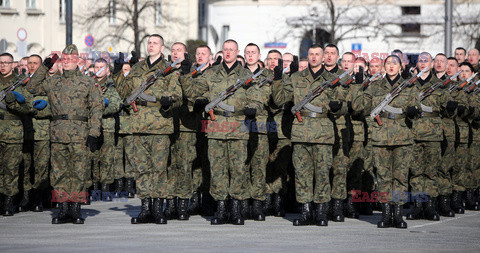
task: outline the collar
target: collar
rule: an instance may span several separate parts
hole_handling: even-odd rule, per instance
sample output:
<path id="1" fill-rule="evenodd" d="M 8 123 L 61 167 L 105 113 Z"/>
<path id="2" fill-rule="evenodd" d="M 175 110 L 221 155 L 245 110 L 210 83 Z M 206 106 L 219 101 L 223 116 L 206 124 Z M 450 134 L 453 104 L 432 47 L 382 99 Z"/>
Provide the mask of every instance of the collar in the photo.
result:
<path id="1" fill-rule="evenodd" d="M 338 64 L 336 64 L 334 68 L 333 68 L 329 71 L 328 72 L 335 74 L 336 74 L 339 68 L 338 69 Z"/>
<path id="2" fill-rule="evenodd" d="M 63 72 L 63 76 L 67 78 L 70 78 L 74 76 L 78 69 L 78 68 L 74 70 L 64 70 Z"/>
<path id="3" fill-rule="evenodd" d="M 318 78 L 324 71 L 324 70 L 325 69 L 323 65 L 315 74 L 309 65 L 308 68 L 314 80 Z"/>
<path id="4" fill-rule="evenodd" d="M 422 77 L 418 78 L 418 82 L 423 86 L 424 84 L 429 82 L 431 79 L 433 75 L 432 76 L 432 72 L 431 71 L 425 80 L 424 80 L 420 78 Z"/>
<path id="5" fill-rule="evenodd" d="M 163 58 L 161 55 L 155 62 L 151 63 L 150 61 L 150 57 L 147 57 L 147 64 L 149 68 L 152 68 L 158 63 L 162 60 L 163 60 Z"/>
<path id="6" fill-rule="evenodd" d="M 222 65 L 228 75 L 234 68 L 236 68 L 238 64 L 238 61 L 234 61 L 236 62 L 230 67 L 232 68 L 228 68 L 228 66 L 224 63 L 226 62 L 222 62 Z"/>
<path id="7" fill-rule="evenodd" d="M 386 79 L 390 85 L 391 86 L 392 86 L 396 83 L 397 83 L 401 76 L 398 74 L 397 75 L 392 81 L 388 75 L 386 75 Z"/>

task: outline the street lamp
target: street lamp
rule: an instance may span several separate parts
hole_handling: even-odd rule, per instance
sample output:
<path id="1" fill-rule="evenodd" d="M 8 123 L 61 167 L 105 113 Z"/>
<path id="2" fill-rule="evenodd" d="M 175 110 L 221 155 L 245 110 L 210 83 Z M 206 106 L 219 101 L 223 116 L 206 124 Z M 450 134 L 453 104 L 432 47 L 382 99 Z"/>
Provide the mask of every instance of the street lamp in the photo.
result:
<path id="1" fill-rule="evenodd" d="M 312 7 L 314 8 L 311 8 L 309 13 L 311 18 L 312 18 L 313 26 L 313 32 L 312 30 L 313 36 L 313 43 L 316 43 L 316 23 L 318 16 L 318 12 L 317 7 Z"/>

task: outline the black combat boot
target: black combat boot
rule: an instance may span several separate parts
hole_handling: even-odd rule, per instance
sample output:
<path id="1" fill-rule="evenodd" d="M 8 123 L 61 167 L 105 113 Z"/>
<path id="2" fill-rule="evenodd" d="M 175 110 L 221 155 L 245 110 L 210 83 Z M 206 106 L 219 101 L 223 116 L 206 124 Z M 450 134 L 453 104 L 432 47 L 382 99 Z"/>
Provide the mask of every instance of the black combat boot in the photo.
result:
<path id="1" fill-rule="evenodd" d="M 251 219 L 252 217 L 250 207 L 249 199 L 245 199 L 240 201 L 241 209 L 241 214 L 244 219 L 244 220 Z M 262 214 L 263 212 L 263 205 L 262 208 Z"/>
<path id="2" fill-rule="evenodd" d="M 31 191 L 24 191 L 23 193 L 23 197 L 20 203 L 19 202 L 18 211 L 21 212 L 26 212 L 30 210 L 31 195 Z"/>
<path id="3" fill-rule="evenodd" d="M 13 196 L 6 196 L 4 200 L 3 211 L 3 216 L 13 216 L 15 212 L 15 209 L 13 203 Z"/>
<path id="4" fill-rule="evenodd" d="M 126 178 L 126 184 L 125 189 L 128 195 L 128 198 L 134 198 L 135 194 L 134 186 L 135 182 L 134 178 Z"/>
<path id="5" fill-rule="evenodd" d="M 155 198 L 153 199 L 152 208 L 152 215 L 155 223 L 158 224 L 167 224 L 167 220 L 164 214 L 163 209 L 163 205 L 164 199 L 159 198 Z"/>
<path id="6" fill-rule="evenodd" d="M 57 202 L 59 205 L 59 211 L 57 215 L 52 220 L 52 224 L 62 224 L 67 223 L 72 221 L 69 211 L 69 203 L 67 202 Z"/>
<path id="7" fill-rule="evenodd" d="M 200 195 L 198 191 L 194 191 L 191 198 L 190 197 L 190 201 L 188 209 L 188 213 L 191 215 L 198 215 L 200 212 Z"/>
<path id="8" fill-rule="evenodd" d="M 474 190 L 467 190 L 466 193 L 465 205 L 465 209 L 470 210 L 476 211 L 480 210 L 478 202 L 475 199 L 474 194 Z"/>
<path id="9" fill-rule="evenodd" d="M 216 212 L 214 217 L 211 221 L 211 225 L 221 225 L 226 223 L 227 221 L 226 202 L 225 200 L 221 200 L 217 201 L 217 212 Z"/>
<path id="10" fill-rule="evenodd" d="M 141 211 L 137 217 L 135 217 L 131 218 L 131 224 L 135 224 L 148 223 L 152 221 L 151 209 L 152 203 L 152 199 L 150 198 L 146 198 L 141 200 Z"/>
<path id="11" fill-rule="evenodd" d="M 32 201 L 33 205 L 33 212 L 43 212 L 43 202 L 42 204 L 43 196 L 43 189 L 33 189 L 33 197 Z"/>
<path id="12" fill-rule="evenodd" d="M 252 208 L 252 215 L 254 220 L 257 221 L 265 221 L 265 215 L 263 211 L 263 201 L 258 200 L 254 199 L 253 201 Z"/>
<path id="13" fill-rule="evenodd" d="M 377 224 L 377 228 L 388 228 L 393 227 L 393 209 L 391 204 L 389 203 L 381 203 L 382 211 L 382 218 Z"/>
<path id="14" fill-rule="evenodd" d="M 393 207 L 393 220 L 395 228 L 407 229 L 407 223 L 404 221 L 402 216 L 403 206 L 398 204 L 394 204 Z"/>
<path id="15" fill-rule="evenodd" d="M 276 217 L 284 217 L 285 215 L 285 210 L 283 202 L 283 196 L 279 193 L 277 193 L 273 195 L 273 215 Z"/>
<path id="16" fill-rule="evenodd" d="M 416 199 L 415 199 L 414 203 L 414 207 L 412 211 L 406 216 L 407 220 L 415 220 L 422 219 L 424 218 L 424 214 L 422 202 L 420 200 Z"/>
<path id="17" fill-rule="evenodd" d="M 201 200 L 201 205 L 202 215 L 207 216 L 214 216 L 216 208 L 215 205 L 215 201 L 211 195 L 207 192 L 205 192 L 201 194 L 202 202 Z"/>
<path id="18" fill-rule="evenodd" d="M 367 216 L 373 215 L 373 207 L 372 203 L 367 201 L 368 202 L 362 202 L 360 205 L 359 214 L 364 215 L 369 215 Z"/>
<path id="19" fill-rule="evenodd" d="M 123 178 L 119 178 L 121 179 L 115 179 L 114 182 L 115 187 L 114 192 L 114 198 L 120 198 L 125 196 L 122 196 L 123 189 L 124 187 L 124 183 Z"/>
<path id="20" fill-rule="evenodd" d="M 189 199 L 185 199 L 179 198 L 178 201 L 178 220 L 189 220 L 188 205 L 188 203 Z"/>
<path id="21" fill-rule="evenodd" d="M 440 219 L 439 215 L 436 210 L 436 198 L 434 197 L 428 196 L 428 199 L 426 203 L 424 203 L 424 213 L 425 219 L 435 221 L 439 221 Z"/>
<path id="22" fill-rule="evenodd" d="M 316 204 L 316 208 L 315 225 L 320 226 L 328 226 L 328 216 L 329 206 L 329 202 L 324 202 L 326 203 L 322 203 Z"/>
<path id="23" fill-rule="evenodd" d="M 465 209 L 463 208 L 462 201 L 461 192 L 453 190 L 455 191 L 452 192 L 451 205 L 451 206 L 454 212 L 458 214 L 463 214 L 465 213 Z"/>
<path id="24" fill-rule="evenodd" d="M 347 198 L 345 201 L 345 217 L 357 219 L 359 218 L 359 213 L 357 210 L 357 203 L 355 203 L 352 201 L 353 197 L 350 193 L 349 195 L 348 193 Z"/>
<path id="25" fill-rule="evenodd" d="M 264 212 L 265 216 L 269 216 L 273 215 L 273 211 L 272 198 L 272 194 L 266 194 L 266 198 L 264 202 Z"/>
<path id="26" fill-rule="evenodd" d="M 76 202 L 71 202 L 69 203 L 70 209 L 70 215 L 73 221 L 73 224 L 84 224 L 84 219 L 82 218 L 81 211 L 81 207 L 80 203 Z"/>
<path id="27" fill-rule="evenodd" d="M 440 195 L 438 199 L 439 201 L 439 213 L 441 216 L 448 217 L 453 217 L 455 216 L 455 212 L 451 209 L 450 199 L 448 196 L 444 195 Z"/>
<path id="28" fill-rule="evenodd" d="M 240 201 L 236 199 L 232 199 L 231 206 L 231 223 L 234 225 L 244 225 L 244 219 L 241 214 L 240 210 L 241 206 L 240 205 Z"/>
<path id="29" fill-rule="evenodd" d="M 303 203 L 302 206 L 300 216 L 293 221 L 293 226 L 301 226 L 312 225 L 313 221 L 312 206 L 311 202 L 307 203 Z"/>
<path id="30" fill-rule="evenodd" d="M 169 220 L 177 219 L 177 213 L 176 198 L 174 197 L 174 198 L 165 200 L 167 201 L 165 211 L 165 215 L 168 221 Z"/>
<path id="31" fill-rule="evenodd" d="M 4 195 L 0 193 L 0 215 L 3 215 L 4 209 L 4 200 L 5 196 Z"/>
<path id="32" fill-rule="evenodd" d="M 335 199 L 333 199 L 332 214 L 332 215 L 331 219 L 335 222 L 344 222 L 343 207 L 343 200 Z"/>
<path id="33" fill-rule="evenodd" d="M 102 200 L 105 201 L 112 201 L 112 198 L 110 190 L 110 185 L 105 183 L 103 183 L 102 186 Z"/>

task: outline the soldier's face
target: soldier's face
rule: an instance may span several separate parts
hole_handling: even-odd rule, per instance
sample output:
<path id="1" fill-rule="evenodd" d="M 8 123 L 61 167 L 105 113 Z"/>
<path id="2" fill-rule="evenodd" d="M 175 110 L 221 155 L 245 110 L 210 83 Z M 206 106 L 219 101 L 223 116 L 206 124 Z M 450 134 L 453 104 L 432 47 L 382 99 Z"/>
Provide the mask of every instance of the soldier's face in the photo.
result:
<path id="1" fill-rule="evenodd" d="M 124 64 L 122 68 L 122 71 L 124 75 L 127 73 L 129 73 L 131 69 L 130 64 Z"/>
<path id="2" fill-rule="evenodd" d="M 345 71 L 349 71 L 347 70 L 353 69 L 354 65 L 354 56 L 349 54 L 344 54 L 341 61 L 342 69 Z"/>
<path id="3" fill-rule="evenodd" d="M 108 68 L 107 68 L 105 63 L 101 62 L 96 62 L 94 65 L 94 72 L 95 72 L 97 77 L 100 78 L 102 78 L 108 74 Z M 98 72 L 103 68 L 104 68 L 99 74 Z"/>
<path id="4" fill-rule="evenodd" d="M 458 50 L 455 50 L 455 57 L 459 63 L 461 63 L 465 61 L 466 56 L 466 52 L 460 49 L 456 49 Z"/>
<path id="5" fill-rule="evenodd" d="M 304 61 L 300 61 L 299 64 L 299 71 L 301 71 L 305 70 L 308 66 L 308 61 L 302 60 Z"/>
<path id="6" fill-rule="evenodd" d="M 147 47 L 149 56 L 155 57 L 160 55 L 163 52 L 164 48 L 163 42 L 161 38 L 155 36 L 151 36 L 148 40 L 148 44 Z"/>
<path id="7" fill-rule="evenodd" d="M 419 56 L 417 65 L 420 71 L 428 67 L 429 69 L 430 70 L 431 70 L 433 62 L 429 55 L 427 54 L 420 54 Z"/>
<path id="8" fill-rule="evenodd" d="M 29 74 L 33 74 L 40 66 L 41 62 L 40 58 L 39 58 L 35 56 L 30 56 L 28 60 L 28 70 Z"/>
<path id="9" fill-rule="evenodd" d="M 174 44 L 172 47 L 171 53 L 172 61 L 175 61 L 180 58 L 184 59 L 184 54 L 186 53 L 185 48 L 180 44 Z"/>
<path id="10" fill-rule="evenodd" d="M 308 51 L 308 57 L 307 55 L 308 61 L 308 62 L 311 68 L 315 68 L 321 65 L 322 63 L 322 59 L 324 59 L 323 50 L 320 48 L 310 48 Z"/>
<path id="11" fill-rule="evenodd" d="M 278 64 L 278 59 L 281 59 L 282 56 L 278 53 L 277 53 L 274 52 L 267 55 L 267 68 L 271 70 L 273 70 Z"/>
<path id="12" fill-rule="evenodd" d="M 451 76 L 455 74 L 459 71 L 458 67 L 458 63 L 456 61 L 452 60 L 448 60 L 446 70 L 447 75 Z"/>
<path id="13" fill-rule="evenodd" d="M 440 73 L 446 71 L 447 58 L 446 57 L 442 55 L 437 55 L 434 61 L 434 68 L 436 72 Z"/>
<path id="14" fill-rule="evenodd" d="M 471 77 L 473 74 L 472 70 L 467 66 L 462 66 L 459 68 L 463 71 L 459 74 L 461 80 L 465 80 Z"/>
<path id="15" fill-rule="evenodd" d="M 244 55 L 247 65 L 252 65 L 256 64 L 259 60 L 261 56 L 259 51 L 256 46 L 248 46 L 245 48 Z"/>
<path id="16" fill-rule="evenodd" d="M 381 60 L 377 58 L 370 60 L 369 68 L 370 72 L 371 75 L 375 75 L 378 72 L 382 70 Z"/>
<path id="17" fill-rule="evenodd" d="M 73 70 L 77 68 L 77 63 L 78 65 L 79 61 L 78 55 L 74 54 L 69 55 L 67 54 L 62 54 L 62 62 L 63 70 Z"/>
<path id="18" fill-rule="evenodd" d="M 283 69 L 288 68 L 286 67 L 290 67 L 290 65 L 293 61 L 293 55 L 291 54 L 285 54 L 282 56 L 283 64 Z M 290 72 L 290 70 L 286 71 L 289 72 Z"/>
<path id="19" fill-rule="evenodd" d="M 196 63 L 199 65 L 201 65 L 205 63 L 206 62 L 210 61 L 211 56 L 212 56 L 209 49 L 207 48 L 205 48 L 201 47 L 203 48 L 198 48 L 196 49 L 196 53 L 195 58 L 196 56 Z"/>
<path id="20" fill-rule="evenodd" d="M 388 76 L 393 77 L 395 77 L 400 72 L 401 68 L 401 63 L 397 58 L 393 57 L 388 57 L 385 62 L 385 70 Z"/>
<path id="21" fill-rule="evenodd" d="M 478 50 L 476 49 L 471 49 L 468 53 L 468 60 L 473 66 L 477 66 L 479 64 L 480 54 Z"/>
<path id="22" fill-rule="evenodd" d="M 338 62 L 339 56 L 339 54 L 336 48 L 332 47 L 327 47 L 326 49 L 325 47 L 324 59 L 325 65 L 331 67 L 329 66 L 333 66 Z"/>
<path id="23" fill-rule="evenodd" d="M 24 70 L 22 69 L 28 70 L 28 60 L 22 59 L 21 61 L 20 59 L 19 65 L 20 66 L 18 66 L 20 70 Z"/>
<path id="24" fill-rule="evenodd" d="M 0 73 L 5 76 L 6 76 L 12 73 L 13 67 L 13 60 L 11 57 L 7 56 L 1 56 L 0 59 Z"/>
<path id="25" fill-rule="evenodd" d="M 229 41 L 230 42 L 225 42 L 223 45 L 222 51 L 223 55 L 223 61 L 227 64 L 231 64 L 235 62 L 239 53 L 238 47 L 236 44 L 236 43 Z"/>

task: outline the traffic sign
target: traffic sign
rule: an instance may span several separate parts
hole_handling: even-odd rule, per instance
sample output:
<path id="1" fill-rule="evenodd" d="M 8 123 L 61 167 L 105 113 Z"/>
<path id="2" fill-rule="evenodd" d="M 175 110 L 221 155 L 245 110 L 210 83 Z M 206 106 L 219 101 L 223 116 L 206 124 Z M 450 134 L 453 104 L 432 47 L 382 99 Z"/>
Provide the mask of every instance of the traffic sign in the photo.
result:
<path id="1" fill-rule="evenodd" d="M 27 31 L 23 28 L 19 28 L 17 32 L 17 37 L 19 40 L 20 41 L 25 41 L 27 37 Z"/>
<path id="2" fill-rule="evenodd" d="M 86 46 L 89 47 L 93 46 L 94 42 L 94 38 L 93 36 L 89 34 L 89 35 L 86 36 L 84 41 Z"/>

